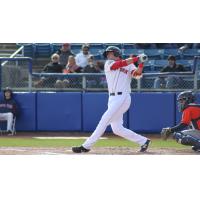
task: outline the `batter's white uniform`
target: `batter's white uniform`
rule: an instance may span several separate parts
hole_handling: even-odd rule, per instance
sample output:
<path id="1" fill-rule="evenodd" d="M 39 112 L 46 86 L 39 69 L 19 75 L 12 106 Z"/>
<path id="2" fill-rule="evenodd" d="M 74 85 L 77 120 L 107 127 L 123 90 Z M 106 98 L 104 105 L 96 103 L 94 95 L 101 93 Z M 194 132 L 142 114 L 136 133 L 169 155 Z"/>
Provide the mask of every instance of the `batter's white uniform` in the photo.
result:
<path id="1" fill-rule="evenodd" d="M 130 85 L 132 77 L 131 74 L 132 70 L 136 69 L 135 65 L 131 64 L 125 67 L 120 68 L 116 70 L 111 70 L 111 66 L 113 65 L 115 61 L 113 60 L 106 60 L 104 68 L 107 81 L 109 94 L 108 107 L 107 111 L 104 113 L 98 125 L 92 135 L 84 142 L 82 146 L 87 149 L 90 149 L 93 144 L 103 135 L 108 125 L 111 124 L 112 129 L 114 133 L 115 134 L 142 145 L 147 141 L 147 138 L 137 134 L 134 132 L 124 127 L 123 126 L 123 114 L 129 109 L 131 102 L 131 98 L 130 94 L 131 90 L 131 86 Z"/>

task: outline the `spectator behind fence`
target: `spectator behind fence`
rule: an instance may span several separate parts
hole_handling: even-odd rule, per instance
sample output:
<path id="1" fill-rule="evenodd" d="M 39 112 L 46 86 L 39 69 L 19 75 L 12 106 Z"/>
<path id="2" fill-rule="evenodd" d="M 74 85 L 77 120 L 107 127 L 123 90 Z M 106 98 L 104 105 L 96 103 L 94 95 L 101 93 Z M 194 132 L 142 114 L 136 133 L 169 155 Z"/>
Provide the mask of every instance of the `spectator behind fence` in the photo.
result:
<path id="1" fill-rule="evenodd" d="M 91 54 L 88 59 L 88 63 L 86 67 L 84 69 L 83 67 L 83 72 L 86 73 L 97 73 L 101 72 L 101 68 L 100 70 L 99 65 L 96 64 L 94 58 L 93 54 L 92 56 Z"/>
<path id="2" fill-rule="evenodd" d="M 46 65 L 44 66 L 46 67 L 44 67 L 42 72 L 45 73 L 62 73 L 63 69 L 63 67 L 59 62 L 59 55 L 57 54 L 53 54 L 51 57 L 51 62 Z M 43 77 L 35 84 L 35 87 L 54 87 L 57 79 L 58 78 L 54 76 L 53 78 L 52 76 L 50 77 L 47 76 Z"/>
<path id="3" fill-rule="evenodd" d="M 71 47 L 69 43 L 64 43 L 60 49 L 56 52 L 60 57 L 60 63 L 61 65 L 66 66 L 67 62 L 68 64 L 68 59 L 70 55 L 74 56 L 73 52 L 71 51 Z"/>
<path id="4" fill-rule="evenodd" d="M 76 62 L 75 57 L 71 55 L 72 56 L 69 56 L 67 65 L 66 66 L 63 70 L 64 75 L 65 74 L 74 73 L 80 73 L 82 72 L 82 68 L 77 65 Z M 70 78 L 66 78 L 63 80 L 57 80 L 56 83 L 56 87 L 60 88 L 67 87 L 71 87 L 72 85 L 75 86 L 74 83 L 75 85 L 77 81 L 77 77 L 72 77 Z"/>
<path id="5" fill-rule="evenodd" d="M 94 56 L 92 55 L 90 55 L 88 59 L 88 64 L 84 69 L 83 67 L 83 72 L 86 73 L 100 73 L 101 71 L 101 70 L 98 63 L 96 62 L 95 64 Z M 100 84 L 100 77 L 98 76 L 87 76 L 86 81 L 87 79 L 87 85 L 90 87 L 97 85 L 99 82 Z"/>
<path id="6" fill-rule="evenodd" d="M 89 52 L 89 45 L 85 44 L 83 46 L 82 44 L 81 52 L 77 54 L 75 58 L 76 60 L 76 64 L 81 67 L 83 68 L 87 66 L 88 64 L 88 59 L 91 54 Z"/>
<path id="7" fill-rule="evenodd" d="M 169 89 L 171 88 L 175 88 L 179 87 L 183 83 L 183 79 L 181 77 L 173 76 L 169 75 L 171 76 L 165 77 L 160 77 L 156 78 L 154 84 L 154 88 L 158 89 L 159 88 L 164 88 L 164 87 Z M 176 60 L 175 56 L 170 55 L 168 58 L 168 65 L 162 69 L 161 70 L 160 72 L 183 72 L 187 71 L 183 65 L 177 64 L 176 65 Z"/>
<path id="8" fill-rule="evenodd" d="M 100 77 L 100 81 L 99 85 L 104 88 L 107 88 L 107 85 L 106 76 L 104 75 Z M 104 73 L 104 62 L 100 61 L 97 61 L 96 64 L 100 70 L 101 73 Z"/>
<path id="9" fill-rule="evenodd" d="M 13 93 L 11 88 L 7 87 L 5 88 L 7 89 L 3 90 L 3 99 L 0 100 L 0 121 L 7 121 L 7 134 L 9 135 L 13 133 L 12 130 L 13 132 L 12 126 L 14 118 L 19 114 L 19 108 L 18 104 L 14 98 Z"/>

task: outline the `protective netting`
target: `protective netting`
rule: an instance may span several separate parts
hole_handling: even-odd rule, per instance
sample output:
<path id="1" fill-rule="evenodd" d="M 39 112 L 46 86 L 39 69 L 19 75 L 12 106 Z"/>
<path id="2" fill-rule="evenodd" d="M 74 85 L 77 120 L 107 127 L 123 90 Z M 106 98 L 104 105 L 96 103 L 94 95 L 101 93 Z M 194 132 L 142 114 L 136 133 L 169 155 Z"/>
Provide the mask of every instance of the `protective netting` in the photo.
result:
<path id="1" fill-rule="evenodd" d="M 41 74 L 34 74 L 33 77 L 33 89 L 38 90 L 47 89 L 47 90 L 51 89 L 56 90 L 54 89 L 74 90 L 84 90 L 89 89 L 98 90 L 107 88 L 107 84 L 106 82 L 105 75 L 103 74 L 67 74 L 69 75 L 63 74 L 47 74 L 43 73 Z"/>
<path id="2" fill-rule="evenodd" d="M 27 90 L 29 83 L 29 66 L 28 68 L 29 62 L 25 60 L 18 60 L 16 61 L 8 61 L 2 62 L 1 67 L 1 87 L 4 88 L 8 86 L 11 87 L 16 90 L 24 89 Z"/>

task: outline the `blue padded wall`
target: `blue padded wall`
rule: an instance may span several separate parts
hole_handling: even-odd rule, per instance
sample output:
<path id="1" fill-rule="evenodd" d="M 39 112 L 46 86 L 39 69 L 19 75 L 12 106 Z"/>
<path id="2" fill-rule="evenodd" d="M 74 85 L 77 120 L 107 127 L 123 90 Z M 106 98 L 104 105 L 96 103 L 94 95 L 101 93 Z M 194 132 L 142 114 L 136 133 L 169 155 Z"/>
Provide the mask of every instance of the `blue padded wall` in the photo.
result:
<path id="1" fill-rule="evenodd" d="M 16 123 L 16 130 L 19 131 L 36 131 L 36 93 L 22 92 L 20 93 L 14 93 L 14 97 L 17 102 L 19 106 L 19 115 L 17 116 Z M 3 97 L 1 92 L 0 98 L 4 98 Z M 6 126 L 3 126 L 4 129 L 6 129 Z"/>
<path id="2" fill-rule="evenodd" d="M 28 93 L 24 92 L 22 93 L 15 93 L 15 97 L 21 108 L 21 112 L 16 123 L 16 129 L 19 131 L 82 131 L 89 132 L 94 131 L 101 117 L 107 108 L 108 95 L 106 92 L 96 93 L 66 92 L 47 93 L 43 92 L 39 93 Z M 180 122 L 181 113 L 178 112 L 176 101 L 176 93 L 133 93 L 131 106 L 128 112 L 124 116 L 124 126 L 136 131 L 146 133 L 158 133 L 164 127 L 173 126 Z M 197 102 L 200 102 L 200 95 L 198 95 Z M 106 131 L 111 132 L 110 125 Z"/>
<path id="3" fill-rule="evenodd" d="M 81 131 L 81 99 L 81 93 L 79 92 L 65 92 L 67 93 L 59 92 L 55 92 L 57 93 L 51 92 L 53 93 L 38 93 L 37 96 L 37 126 L 38 130 L 43 131 Z"/>
<path id="4" fill-rule="evenodd" d="M 36 129 L 36 93 L 23 92 L 21 93 L 16 93 L 14 94 L 15 98 L 19 105 L 20 109 L 19 117 L 17 117 L 16 124 L 16 130 L 23 131 L 35 131 Z"/>
<path id="5" fill-rule="evenodd" d="M 83 104 L 83 131 L 87 132 L 90 131 L 94 131 L 100 120 L 102 116 L 107 109 L 108 97 L 108 93 L 103 92 L 101 93 L 83 93 L 82 106 Z M 124 116 L 124 126 L 127 127 L 127 112 Z M 106 132 L 112 132 L 112 131 L 110 124 L 106 130 Z"/>
<path id="6" fill-rule="evenodd" d="M 175 101 L 175 94 L 173 93 L 133 93 L 132 96 L 132 101 L 131 106 L 129 110 L 129 128 L 136 131 L 140 132 L 149 133 L 159 133 L 163 127 L 173 126 L 175 121 L 175 111 L 174 107 Z"/>

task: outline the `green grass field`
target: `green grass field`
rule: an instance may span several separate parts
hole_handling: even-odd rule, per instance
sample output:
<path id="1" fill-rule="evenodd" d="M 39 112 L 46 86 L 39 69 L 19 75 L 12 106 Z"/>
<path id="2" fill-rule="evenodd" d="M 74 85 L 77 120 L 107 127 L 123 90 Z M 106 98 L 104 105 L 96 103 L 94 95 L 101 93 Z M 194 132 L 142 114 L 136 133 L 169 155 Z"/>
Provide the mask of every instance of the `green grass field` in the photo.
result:
<path id="1" fill-rule="evenodd" d="M 69 147 L 73 146 L 80 145 L 83 143 L 84 139 L 38 139 L 34 138 L 16 137 L 1 137 L 0 140 L 0 147 Z M 107 139 L 100 140 L 94 145 L 97 147 L 137 147 L 138 145 L 134 143 L 121 138 L 115 137 L 111 137 Z M 175 141 L 171 139 L 170 139 L 166 141 L 162 141 L 161 139 L 153 138 L 152 141 L 151 147 L 154 148 L 181 148 L 185 148 L 185 146 L 179 144 Z"/>

